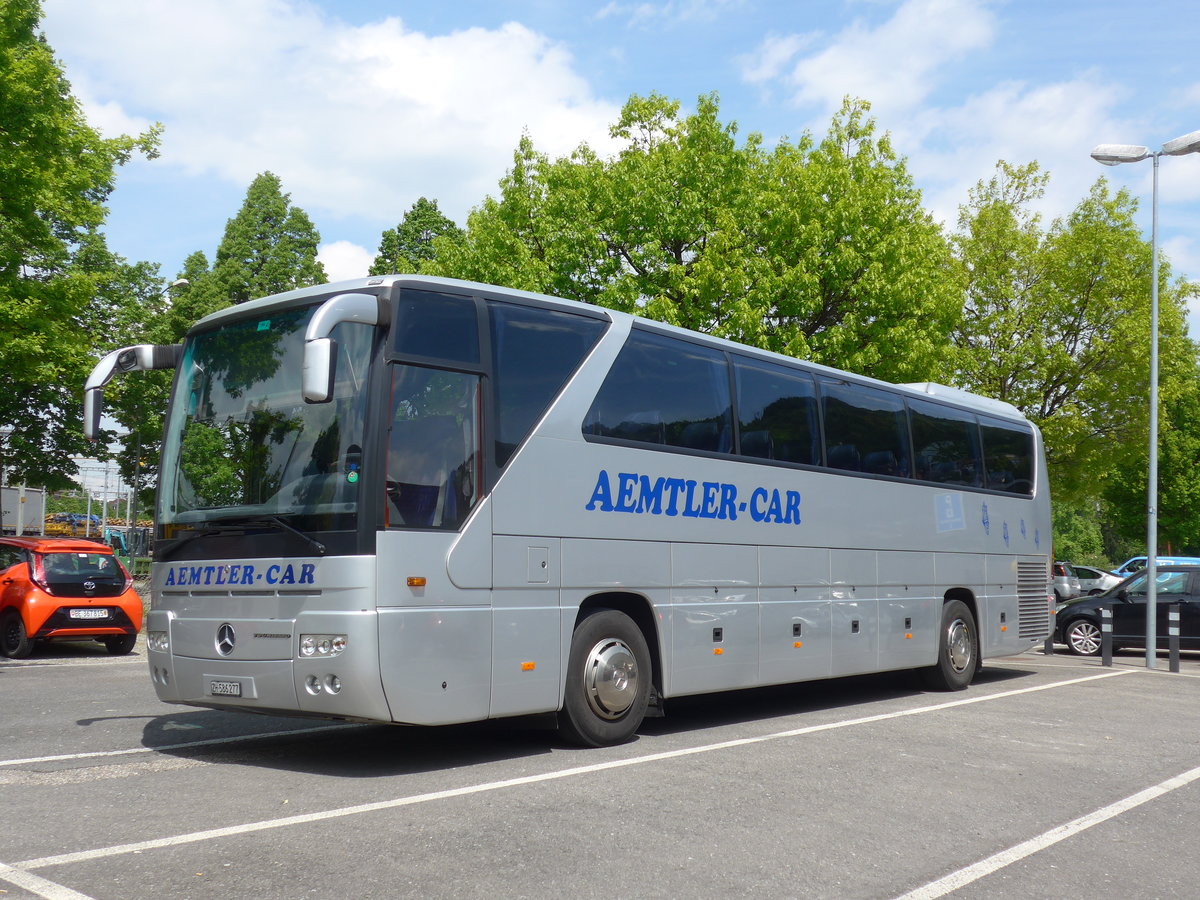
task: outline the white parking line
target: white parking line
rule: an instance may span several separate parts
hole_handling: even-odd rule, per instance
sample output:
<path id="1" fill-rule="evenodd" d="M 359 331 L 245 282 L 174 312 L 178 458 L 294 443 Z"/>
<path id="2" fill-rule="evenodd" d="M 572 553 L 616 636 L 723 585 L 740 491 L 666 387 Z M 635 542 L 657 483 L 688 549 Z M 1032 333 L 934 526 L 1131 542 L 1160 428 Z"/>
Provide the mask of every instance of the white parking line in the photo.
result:
<path id="1" fill-rule="evenodd" d="M 0 862 L 0 882 L 6 882 L 21 888 L 45 900 L 93 900 L 93 898 L 26 871 L 21 871 Z"/>
<path id="2" fill-rule="evenodd" d="M 171 744 L 106 751 L 96 751 L 28 758 L 0 760 L 0 767 L 16 766 L 41 763 L 104 758 L 126 755 L 186 749 L 196 747 L 203 747 L 268 738 L 338 731 L 365 726 L 355 724 L 335 725 L 207 739 Z"/>
<path id="3" fill-rule="evenodd" d="M 26 871 L 205 841 L 402 807 L 533 784 L 717 751 L 935 712 L 978 703 L 987 702 L 1129 674 L 1126 670 L 1105 673 L 987 695 L 975 696 L 933 705 L 816 725 L 763 735 L 569 768 L 556 771 L 305 814 L 230 826 L 89 850 L 25 860 L 11 865 Z"/>
<path id="4" fill-rule="evenodd" d="M 898 897 L 896 900 L 935 900 L 1007 866 L 1147 802 L 1200 779 L 1200 767 L 1197 767 L 1093 812 L 1047 831 L 1037 836 Z"/>

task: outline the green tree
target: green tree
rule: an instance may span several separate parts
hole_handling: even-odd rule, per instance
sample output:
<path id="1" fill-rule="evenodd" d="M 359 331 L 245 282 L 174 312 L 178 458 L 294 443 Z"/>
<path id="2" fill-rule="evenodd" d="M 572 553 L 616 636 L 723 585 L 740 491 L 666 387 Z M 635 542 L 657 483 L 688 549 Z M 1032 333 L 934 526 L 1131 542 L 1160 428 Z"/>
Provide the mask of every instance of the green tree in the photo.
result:
<path id="1" fill-rule="evenodd" d="M 908 380 L 939 377 L 948 361 L 948 334 L 956 320 L 960 299 L 952 257 L 941 231 L 921 206 L 919 193 L 886 136 L 876 136 L 867 103 L 847 101 L 820 143 L 807 134 L 794 144 L 785 140 L 769 153 L 756 133 L 738 145 L 736 125 L 721 123 L 716 95 L 700 97 L 694 114 L 681 118 L 678 103 L 656 94 L 630 98 L 610 133 L 625 145 L 613 159 L 602 159 L 584 144 L 570 156 L 553 160 L 535 150 L 529 135 L 523 136 L 497 198 L 488 198 L 472 213 L 463 239 L 435 238 L 436 256 L 421 271 L 505 284 L 635 312 L 692 329 L 885 378 Z"/>
<path id="2" fill-rule="evenodd" d="M 444 237 L 453 241 L 461 240 L 463 232 L 455 223 L 440 212 L 437 202 L 421 196 L 397 226 L 382 233 L 378 254 L 368 273 L 372 275 L 381 275 L 395 273 L 415 273 L 421 270 L 422 263 L 436 256 L 433 244 L 436 237 Z"/>
<path id="3" fill-rule="evenodd" d="M 210 269 L 203 252 L 190 255 L 180 276 L 190 282 L 186 290 L 180 291 L 172 323 L 180 335 L 198 319 L 216 310 L 253 299 L 326 282 L 326 274 L 316 255 L 321 236 L 304 210 L 292 204 L 288 193 L 283 192 L 280 179 L 269 171 L 256 176 L 250 185 L 241 209 L 227 223 Z"/>
<path id="4" fill-rule="evenodd" d="M 0 226 L 0 370 L 5 373 L 6 389 L 0 397 L 0 463 L 14 477 L 54 487 L 66 486 L 75 467 L 70 457 L 87 449 L 80 430 L 80 393 L 95 349 L 106 350 L 122 327 L 135 317 L 136 295 L 153 275 L 145 263 L 131 266 L 108 251 L 100 231 L 107 212 L 105 203 L 114 186 L 115 172 L 135 152 L 156 156 L 158 128 L 136 137 L 101 138 L 88 124 L 49 45 L 37 30 L 42 11 L 37 0 L 8 0 L 0 6 Z"/>
<path id="5" fill-rule="evenodd" d="M 320 237 L 307 214 L 291 202 L 278 177 L 267 171 L 253 179 L 239 212 L 228 221 L 211 268 L 205 252 L 197 251 L 187 257 L 173 287 L 163 288 L 160 283 L 149 307 L 151 313 L 136 341 L 166 344 L 179 342 L 197 319 L 233 304 L 327 281 L 317 254 Z M 112 416 L 128 432 L 119 459 L 122 476 L 140 486 L 139 504 L 150 503 L 157 480 L 160 443 L 171 372 L 147 372 L 112 382 L 109 405 Z"/>
<path id="6" fill-rule="evenodd" d="M 1200 406 L 1200 380 L 1193 378 L 1168 390 L 1162 401 L 1159 421 L 1157 533 L 1160 544 L 1156 551 L 1200 556 Z M 1144 553 L 1147 519 L 1149 441 L 1137 440 L 1134 451 L 1125 458 L 1106 482 L 1104 494 L 1112 528 L 1116 535 Z"/>
<path id="7" fill-rule="evenodd" d="M 1113 194 L 1101 178 L 1070 214 L 1044 227 L 1033 207 L 1042 196 L 1049 176 L 1036 165 L 1014 166 L 1001 161 L 994 176 L 972 190 L 968 204 L 961 209 L 954 245 L 966 282 L 965 312 L 953 338 L 960 351 L 957 380 L 965 388 L 1014 404 L 1043 429 L 1056 500 L 1093 509 L 1107 478 L 1146 434 L 1151 250 L 1133 221 L 1137 204 L 1124 189 Z M 1160 272 L 1161 320 L 1165 396 L 1189 381 L 1195 366 L 1195 348 L 1185 335 L 1185 302 L 1197 287 L 1171 280 L 1168 265 Z"/>

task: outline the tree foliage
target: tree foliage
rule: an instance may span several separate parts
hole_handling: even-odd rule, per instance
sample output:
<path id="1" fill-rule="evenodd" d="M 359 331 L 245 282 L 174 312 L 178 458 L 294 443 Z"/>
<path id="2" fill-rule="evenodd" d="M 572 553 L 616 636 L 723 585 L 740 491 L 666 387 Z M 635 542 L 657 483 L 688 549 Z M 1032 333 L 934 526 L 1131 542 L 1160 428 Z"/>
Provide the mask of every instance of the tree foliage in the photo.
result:
<path id="1" fill-rule="evenodd" d="M 966 290 L 963 316 L 953 338 L 960 351 L 957 379 L 967 389 L 1012 403 L 1043 429 L 1057 499 L 1073 502 L 1100 497 L 1106 479 L 1146 434 L 1147 408 L 1151 249 L 1134 223 L 1136 203 L 1124 189 L 1113 194 L 1101 178 L 1069 215 L 1044 227 L 1033 208 L 1043 194 L 1049 176 L 1033 164 L 1018 167 L 1000 161 L 994 177 L 977 185 L 960 214 L 954 250 L 963 268 Z M 1166 394 L 1195 377 L 1195 347 L 1185 334 L 1185 302 L 1196 287 L 1170 278 L 1168 265 L 1160 270 L 1160 329 Z"/>
<path id="2" fill-rule="evenodd" d="M 202 251 L 188 257 L 179 277 L 190 282 L 176 293 L 170 320 L 174 340 L 178 340 L 195 321 L 214 311 L 253 299 L 326 282 L 326 272 L 317 258 L 320 235 L 305 211 L 291 203 L 290 194 L 283 192 L 280 177 L 265 171 L 252 180 L 242 206 L 234 217 L 228 220 L 211 267 Z"/>
<path id="3" fill-rule="evenodd" d="M 1200 381 L 1190 379 L 1166 393 L 1162 400 L 1159 424 L 1157 528 L 1159 543 L 1158 551 L 1200 556 L 1200 398 Z M 1138 440 L 1128 455 L 1106 481 L 1104 492 L 1112 528 L 1117 535 L 1139 548 L 1145 548 L 1147 519 L 1149 442 Z"/>
<path id="4" fill-rule="evenodd" d="M 434 238 L 444 237 L 452 241 L 462 240 L 463 232 L 455 223 L 440 212 L 437 201 L 421 197 L 405 214 L 402 220 L 395 228 L 386 230 L 382 234 L 378 253 L 369 271 L 370 275 L 382 275 L 394 273 L 415 273 L 421 270 L 422 263 L 435 258 Z"/>
<path id="5" fill-rule="evenodd" d="M 254 179 L 237 214 L 228 221 L 211 268 L 205 252 L 197 251 L 188 256 L 174 285 L 155 294 L 154 312 L 138 342 L 177 343 L 198 319 L 225 307 L 257 298 L 326 282 L 326 275 L 317 255 L 320 236 L 304 209 L 292 204 L 278 177 L 267 171 Z M 170 381 L 169 372 L 147 372 L 112 382 L 110 409 L 114 418 L 129 432 L 119 458 L 121 473 L 128 480 L 141 486 L 140 503 L 148 502 L 157 479 L 159 448 Z"/>
<path id="6" fill-rule="evenodd" d="M 920 195 L 886 136 L 877 136 L 866 103 L 847 101 L 819 143 L 809 135 L 766 151 L 755 133 L 739 146 L 735 125 L 721 123 L 716 96 L 700 97 L 695 113 L 681 118 L 678 103 L 655 94 L 631 97 L 610 132 L 625 146 L 614 158 L 604 160 L 584 144 L 570 156 L 553 160 L 535 150 L 529 135 L 523 136 L 497 198 L 488 198 L 470 216 L 465 237 L 435 239 L 437 254 L 421 271 L 499 283 L 635 312 L 685 327 L 884 378 L 910 380 L 939 376 L 948 359 L 948 334 L 958 314 L 959 296 L 950 251 L 940 229 L 921 206 Z"/>
<path id="7" fill-rule="evenodd" d="M 0 397 L 0 463 L 16 478 L 53 487 L 64 486 L 75 467 L 70 457 L 86 450 L 80 430 L 80 389 L 93 360 L 91 350 L 109 348 L 138 315 L 136 304 L 156 278 L 154 267 L 144 263 L 130 265 L 109 251 L 100 230 L 107 213 L 105 203 L 114 186 L 115 171 L 135 153 L 156 156 L 158 127 L 136 137 L 103 138 L 88 124 L 49 45 L 37 30 L 42 10 L 37 0 L 10 0 L 0 5 L 0 216 L 0 369 L 5 373 L 6 389 Z"/>

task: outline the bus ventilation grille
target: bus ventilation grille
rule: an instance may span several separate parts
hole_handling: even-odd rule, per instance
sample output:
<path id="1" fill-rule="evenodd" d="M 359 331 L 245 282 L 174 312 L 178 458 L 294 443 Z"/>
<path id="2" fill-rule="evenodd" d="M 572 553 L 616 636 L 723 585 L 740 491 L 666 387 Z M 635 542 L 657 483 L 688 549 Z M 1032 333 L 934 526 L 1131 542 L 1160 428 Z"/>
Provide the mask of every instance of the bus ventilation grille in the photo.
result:
<path id="1" fill-rule="evenodd" d="M 1017 584 L 1018 602 L 1018 638 L 1023 639 L 1044 638 L 1049 632 L 1050 625 L 1049 590 L 1049 572 L 1046 562 L 1018 562 Z"/>

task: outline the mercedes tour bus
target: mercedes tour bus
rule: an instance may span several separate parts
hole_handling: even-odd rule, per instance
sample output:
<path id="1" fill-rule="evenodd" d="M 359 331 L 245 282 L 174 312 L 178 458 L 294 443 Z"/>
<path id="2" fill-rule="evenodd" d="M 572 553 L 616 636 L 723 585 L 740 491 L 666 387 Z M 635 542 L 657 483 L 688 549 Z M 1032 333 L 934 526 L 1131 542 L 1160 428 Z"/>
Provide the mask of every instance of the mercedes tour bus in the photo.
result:
<path id="1" fill-rule="evenodd" d="M 963 690 L 986 658 L 1018 655 L 1049 634 L 1050 505 L 1042 441 L 1038 429 L 1008 404 L 935 384 L 889 384 L 591 305 L 492 286 L 423 276 L 391 275 L 298 290 L 225 308 L 198 321 L 179 345 L 136 345 L 101 359 L 85 385 L 85 429 L 98 434 L 104 384 L 117 373 L 174 369 L 161 453 L 147 638 L 149 673 L 159 697 L 169 703 L 359 721 L 434 725 L 538 714 L 554 714 L 564 738 L 588 746 L 626 741 L 673 697 L 883 671 L 917 670 L 934 689 Z"/>

